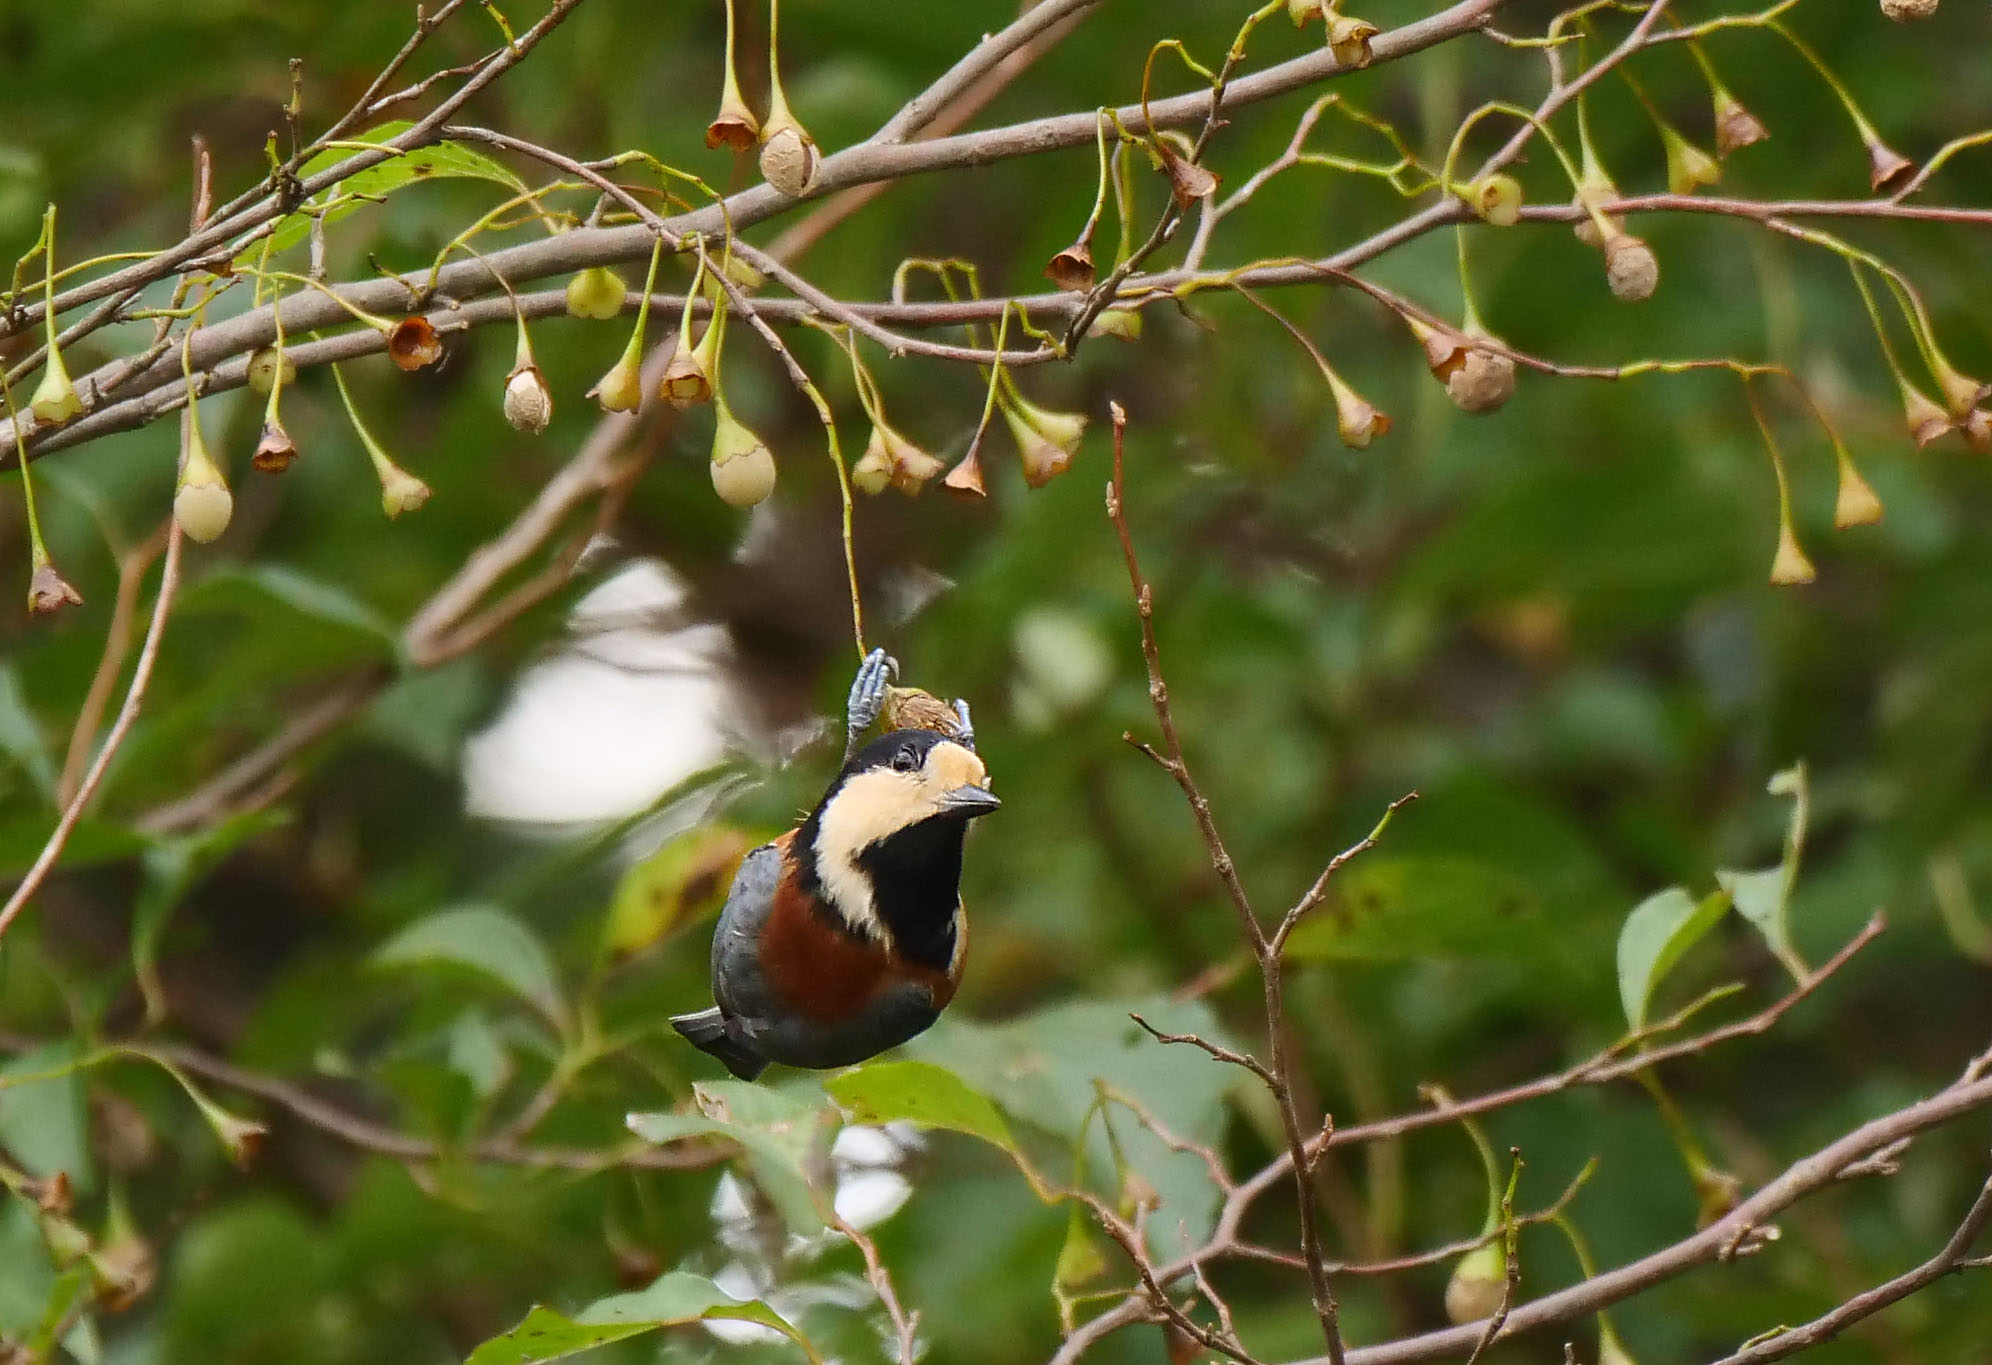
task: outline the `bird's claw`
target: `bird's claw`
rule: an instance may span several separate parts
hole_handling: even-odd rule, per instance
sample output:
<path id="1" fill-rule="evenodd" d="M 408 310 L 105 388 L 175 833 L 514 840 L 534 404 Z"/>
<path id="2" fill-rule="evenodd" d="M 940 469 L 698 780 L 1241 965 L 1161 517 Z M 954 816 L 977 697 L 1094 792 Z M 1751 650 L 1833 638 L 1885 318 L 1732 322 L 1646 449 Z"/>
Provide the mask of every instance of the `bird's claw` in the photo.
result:
<path id="1" fill-rule="evenodd" d="M 957 718 L 956 741 L 971 750 L 975 749 L 975 731 L 971 720 L 969 706 L 965 700 L 957 698 L 953 704 Z"/>
<path id="2" fill-rule="evenodd" d="M 856 750 L 859 737 L 874 724 L 883 709 L 890 684 L 898 675 L 898 664 L 882 648 L 873 650 L 861 663 L 854 678 L 847 702 L 847 732 L 846 759 Z"/>

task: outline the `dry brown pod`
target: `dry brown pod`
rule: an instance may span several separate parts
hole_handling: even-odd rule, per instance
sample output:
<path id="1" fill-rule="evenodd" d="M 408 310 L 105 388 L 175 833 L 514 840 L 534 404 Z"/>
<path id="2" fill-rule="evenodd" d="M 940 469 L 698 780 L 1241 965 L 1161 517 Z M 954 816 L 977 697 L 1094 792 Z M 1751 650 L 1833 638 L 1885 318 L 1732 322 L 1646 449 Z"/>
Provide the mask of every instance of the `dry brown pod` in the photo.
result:
<path id="1" fill-rule="evenodd" d="M 914 729 L 932 731 L 951 736 L 960 733 L 959 717 L 951 704 L 919 688 L 894 686 L 887 689 L 883 712 L 884 722 L 887 730 Z"/>

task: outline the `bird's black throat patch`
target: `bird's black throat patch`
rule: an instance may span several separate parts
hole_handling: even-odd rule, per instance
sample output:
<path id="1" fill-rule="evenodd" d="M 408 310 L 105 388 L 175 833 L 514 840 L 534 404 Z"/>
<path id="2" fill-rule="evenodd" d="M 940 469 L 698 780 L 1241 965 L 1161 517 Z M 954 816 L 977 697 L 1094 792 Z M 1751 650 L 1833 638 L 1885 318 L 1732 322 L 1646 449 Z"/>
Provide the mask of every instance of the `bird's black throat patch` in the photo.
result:
<path id="1" fill-rule="evenodd" d="M 899 954 L 907 960 L 945 972 L 952 962 L 956 944 L 954 917 L 959 904 L 959 884 L 967 820 L 960 815 L 938 815 L 914 824 L 864 848 L 854 860 L 871 881 L 876 912 L 890 932 Z"/>

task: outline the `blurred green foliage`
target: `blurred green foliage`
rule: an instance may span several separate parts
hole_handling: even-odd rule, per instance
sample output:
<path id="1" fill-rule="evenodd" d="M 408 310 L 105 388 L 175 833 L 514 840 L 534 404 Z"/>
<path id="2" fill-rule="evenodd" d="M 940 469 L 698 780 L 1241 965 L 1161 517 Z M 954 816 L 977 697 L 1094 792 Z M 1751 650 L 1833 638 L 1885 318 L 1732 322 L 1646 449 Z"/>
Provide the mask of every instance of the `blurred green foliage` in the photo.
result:
<path id="1" fill-rule="evenodd" d="M 1664 266 L 1658 295 L 1636 308 L 1610 298 L 1594 257 L 1560 226 L 1470 234 L 1481 313 L 1517 347 L 1573 364 L 1736 355 L 1802 369 L 1818 387 L 1888 509 L 1880 525 L 1831 531 L 1832 453 L 1795 404 L 1774 400 L 1802 534 L 1821 572 L 1800 591 L 1764 583 L 1776 534 L 1773 473 L 1731 378 L 1647 378 L 1621 384 L 1528 375 L 1498 415 L 1453 411 L 1401 327 L 1350 291 L 1291 290 L 1275 298 L 1363 392 L 1398 418 L 1366 453 L 1338 443 L 1319 373 L 1288 339 L 1240 301 L 1150 309 L 1138 345 L 1099 343 L 1021 378 L 1032 397 L 1096 415 L 1116 396 L 1131 413 L 1129 518 L 1154 587 L 1177 719 L 1232 852 L 1262 910 L 1288 904 L 1392 799 L 1416 788 L 1382 847 L 1353 866 L 1295 945 L 1289 1009 L 1312 1100 L 1350 1123 L 1418 1106 L 1418 1083 L 1461 1094 L 1515 1082 L 1587 1056 L 1624 1033 L 1617 934 L 1633 905 L 1669 886 L 1698 901 L 1723 869 L 1779 862 L 1789 803 L 1764 793 L 1771 774 L 1803 759 L 1812 775 L 1805 869 L 1788 908 L 1795 952 L 1816 963 L 1886 905 L 1892 927 L 1770 1036 L 1670 1067 L 1665 1080 L 1716 1164 L 1759 1180 L 1835 1133 L 1948 1080 L 1992 1031 L 1977 891 L 1992 883 L 1992 471 L 1952 443 L 1912 455 L 1895 394 L 1838 261 L 1729 218 L 1690 214 L 1641 221 Z M 813 417 L 748 344 L 727 369 L 735 403 L 777 449 L 774 554 L 735 554 L 747 521 L 711 495 L 703 461 L 710 418 L 660 419 L 644 438 L 657 452 L 616 527 L 574 587 L 469 658 L 431 674 L 405 671 L 398 623 L 507 521 L 591 429 L 585 387 L 613 361 L 622 324 L 550 321 L 534 334 L 558 407 L 545 436 L 505 425 L 498 396 L 511 363 L 508 329 L 489 329 L 414 377 L 353 367 L 367 421 L 436 494 L 392 526 L 324 373 L 305 373 L 285 406 L 304 458 L 279 480 L 250 475 L 258 407 L 238 394 L 206 404 L 209 441 L 239 470 L 235 526 L 190 559 L 151 697 L 61 873 L 0 947 L 0 1146 L 34 1175 L 65 1171 L 75 1219 L 101 1236 L 121 1207 L 156 1258 L 156 1282 L 65 1339 L 78 1360 L 139 1363 L 451 1361 L 524 1320 L 570 1344 L 626 1339 L 602 1359 L 755 1360 L 794 1348 L 648 1326 L 697 1319 L 760 1265 L 773 1303 L 825 1356 L 874 1356 L 882 1323 L 855 1250 L 733 1215 L 757 1196 L 722 1167 L 530 1170 L 451 1154 L 528 1105 L 551 1077 L 561 1087 L 532 1141 L 628 1150 L 624 1115 L 648 1112 L 675 1132 L 758 1121 L 684 1108 L 709 1060 L 682 1046 L 663 1017 L 703 1003 L 712 888 L 638 862 L 674 830 L 521 828 L 465 812 L 459 758 L 542 661 L 585 645 L 566 621 L 575 600 L 630 558 L 652 558 L 689 585 L 685 614 L 726 628 L 758 722 L 830 713 L 848 680 L 834 490 Z M 1006 457 L 991 459 L 992 498 L 964 505 L 938 495 L 861 503 L 856 522 L 875 635 L 933 690 L 970 697 L 1005 810 L 978 832 L 967 861 L 975 947 L 961 1000 L 910 1052 L 995 1103 L 1018 1151 L 1113 1198 L 1128 1169 L 1164 1197 L 1151 1242 L 1163 1255 L 1195 1234 L 1215 1191 L 1094 1088 L 1102 1075 L 1174 1129 L 1253 1170 L 1280 1149 L 1262 1094 L 1185 1049 L 1163 1049 L 1125 1019 L 1264 1044 L 1258 985 L 1179 793 L 1120 739 L 1153 732 L 1126 573 L 1101 508 L 1103 422 L 1072 474 L 1026 495 Z M 407 34 L 411 8 L 290 0 L 19 1 L 0 12 L 0 256 L 24 250 L 47 200 L 62 204 L 65 259 L 174 241 L 185 218 L 188 133 L 210 143 L 226 194 L 261 175 L 263 138 L 304 56 L 307 125 L 345 107 Z M 64 746 L 101 651 L 119 549 L 148 534 L 168 505 L 170 424 L 114 436 L 36 465 L 53 550 L 89 604 L 31 624 L 20 611 L 26 545 L 13 477 L 0 501 L 0 880 L 12 881 L 41 848 Z M 1113 1248 L 1042 1199 L 957 1107 L 900 1165 L 913 1189 L 874 1234 L 935 1360 L 1041 1360 L 1056 1344 L 1054 1281 L 1080 1291 L 1126 1282 Z M 1920 1142 L 1900 1173 L 1795 1209 L 1773 1250 L 1626 1304 L 1620 1330 L 1646 1360 L 1717 1355 L 1922 1258 L 1982 1178 L 1983 1116 Z M 596 1 L 474 106 L 476 119 L 588 157 L 639 146 L 718 185 L 751 182 L 699 136 L 718 91 L 720 5 Z M 1026 159 L 898 184 L 799 264 L 839 297 L 882 298 L 902 257 L 954 255 L 976 262 L 992 291 L 1036 290 L 1042 261 L 1072 238 L 1094 192 L 1091 150 Z M 1635 1087 L 1576 1092 L 1495 1115 L 1492 1138 L 1526 1153 L 1522 1202 L 1544 1205 L 1594 1155 L 1603 1158 L 1572 1212 L 1604 1264 L 1622 1262 L 1687 1234 L 1696 1194 L 1651 1098 Z M 783 10 L 788 94 L 826 148 L 863 137 L 1013 7 L 988 2 L 923 9 L 793 0 Z M 1887 27 L 1868 5 L 1803 5 L 1793 16 L 1896 147 L 1920 157 L 1992 112 L 1984 8 L 1953 3 L 1927 27 Z M 1387 1257 L 1473 1234 L 1486 1190 L 1471 1146 L 1430 1131 L 1323 1168 L 1331 1255 Z M 1831 95 L 1759 32 L 1712 45 L 1730 83 L 1773 131 L 1730 162 L 1724 192 L 1814 198 L 1865 192 L 1864 162 Z M 273 813 L 194 846 L 160 842 L 137 821 L 251 747 L 333 683 L 378 666 L 404 671 L 363 719 L 311 750 Z M 312 1090 L 446 1155 L 404 1165 L 221 1083 L 196 1083 L 272 1133 L 247 1171 L 231 1167 L 184 1090 L 130 1057 L 72 1067 L 93 1041 L 147 1031 Z M 1240 17 L 1201 2 L 1102 8 L 1030 69 L 980 117 L 988 124 L 1134 98 L 1147 45 L 1161 36 L 1214 58 Z M 1463 40 L 1339 87 L 1430 154 L 1486 98 L 1534 99 L 1540 56 Z M 1224 225 L 1216 263 L 1326 250 L 1395 221 L 1404 207 L 1385 185 L 1313 170 L 1290 172 Z M 1950 355 L 1968 373 L 1992 372 L 1984 232 L 1906 222 L 1846 225 L 1920 283 Z M 494 198 L 475 180 L 422 185 L 332 233 L 335 274 L 419 266 Z M 1974 1359 L 1992 1333 L 1983 1278 L 1944 1282 L 1840 1346 L 1834 1360 Z M 1660 1018 L 1714 985 L 1742 984 L 1735 1011 L 1769 1003 L 1789 978 L 1735 915 L 1697 928 L 1649 1007 Z M 981 407 L 974 373 L 920 360 L 874 363 L 896 426 L 958 455 Z M 24 1341 L 60 1291 L 35 1208 L 0 1204 L 0 1338 Z M 1218 1281 L 1266 1358 L 1318 1349 L 1297 1274 L 1247 1265 Z M 1385 1280 L 1343 1278 L 1348 1330 L 1357 1342 L 1440 1324 L 1446 1266 Z M 816 748 L 754 780 L 708 823 L 725 829 L 783 827 L 811 801 L 831 759 Z M 1631 95 L 1606 82 L 1591 111 L 1602 151 L 1622 186 L 1657 190 L 1662 156 Z M 1459 306 L 1449 237 L 1408 242 L 1372 268 L 1375 280 L 1448 315 Z M 1233 186 L 1278 153 L 1305 95 L 1239 110 L 1211 163 Z M 802 1181 L 822 1078 L 789 1073 L 764 1089 L 803 1145 L 749 1148 Z M 1706 105 L 1679 47 L 1638 66 L 1675 121 L 1705 141 Z M 1569 1282 L 1576 1270 L 1553 1230 L 1522 1239 L 1530 1292 Z M 438 34 L 430 62 L 468 61 L 492 35 L 475 6 Z M 858 430 L 847 373 L 820 337 L 795 339 Z M 1249 1224 L 1254 1241 L 1291 1245 L 1292 1210 L 1270 1195 Z M 1984 160 L 1961 157 L 1931 191 L 1948 202 L 1984 185 Z M 1156 1361 L 1159 1333 L 1123 1333 L 1096 1359 Z M 1307 40 L 1269 24 L 1253 62 L 1297 54 Z M 1559 199 L 1546 156 L 1521 169 L 1534 199 Z M 1508 1347 L 1504 1359 L 1555 1359 L 1546 1339 Z M 1209 995 L 1189 1006 L 1165 998 L 1193 981 Z"/>

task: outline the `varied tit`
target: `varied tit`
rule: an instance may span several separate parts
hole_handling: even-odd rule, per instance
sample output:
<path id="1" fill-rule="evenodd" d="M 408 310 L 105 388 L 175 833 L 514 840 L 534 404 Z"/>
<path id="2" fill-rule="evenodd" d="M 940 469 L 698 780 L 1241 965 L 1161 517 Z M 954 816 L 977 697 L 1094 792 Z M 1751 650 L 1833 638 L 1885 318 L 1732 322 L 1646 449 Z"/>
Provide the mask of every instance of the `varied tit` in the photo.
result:
<path id="1" fill-rule="evenodd" d="M 849 698 L 845 763 L 802 825 L 750 853 L 740 867 L 718 922 L 710 955 L 715 1008 L 671 1019 L 678 1031 L 742 1079 L 753 1080 L 772 1062 L 818 1070 L 851 1065 L 898 1045 L 927 1029 L 954 995 L 964 966 L 967 926 L 959 896 L 963 844 L 969 821 L 997 809 L 964 703 L 956 701 L 953 731 L 897 729 L 860 747 L 859 738 L 881 712 L 895 664 L 878 650 L 861 665 Z"/>

